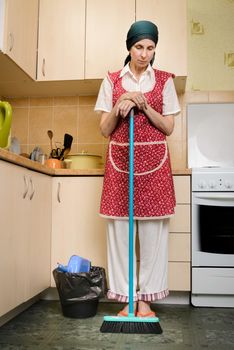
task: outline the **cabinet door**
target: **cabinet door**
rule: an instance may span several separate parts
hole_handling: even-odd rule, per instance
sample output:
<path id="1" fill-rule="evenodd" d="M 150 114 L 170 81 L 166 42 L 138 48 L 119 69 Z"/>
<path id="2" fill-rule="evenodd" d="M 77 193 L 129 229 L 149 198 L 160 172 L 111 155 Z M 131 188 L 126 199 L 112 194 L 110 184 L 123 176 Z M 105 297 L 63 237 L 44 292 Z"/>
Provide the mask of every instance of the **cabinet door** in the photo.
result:
<path id="1" fill-rule="evenodd" d="M 49 176 L 37 173 L 31 171 L 27 171 L 27 179 L 29 183 L 29 190 L 26 198 L 27 204 L 27 218 L 24 219 L 27 221 L 26 229 L 27 235 L 27 247 L 28 251 L 27 258 L 27 299 L 31 298 L 44 290 L 50 286 L 50 273 L 51 231 L 52 200 L 52 180 Z"/>
<path id="2" fill-rule="evenodd" d="M 40 0 L 39 30 L 38 49 L 38 65 L 37 80 L 67 80 L 84 79 L 84 62 L 85 40 L 85 0 Z"/>
<path id="3" fill-rule="evenodd" d="M 122 68 L 124 64 L 124 61 L 128 53 L 125 42 L 128 29 L 135 20 L 135 0 L 130 0 L 126 1 L 122 0 L 111 0 L 113 1 L 103 0 L 95 1 L 91 0 L 87 0 L 86 38 L 85 79 L 101 79 L 105 77 L 108 71 L 116 71 Z"/>
<path id="4" fill-rule="evenodd" d="M 51 227 L 51 177 L 36 173 L 12 164 L 0 161 L 0 210 L 1 214 L 0 249 L 1 262 L 0 267 L 0 316 L 4 314 L 49 287 L 50 283 L 50 249 Z"/>
<path id="5" fill-rule="evenodd" d="M 20 214 L 19 208 L 23 208 L 24 194 L 26 189 L 23 176 L 21 176 L 17 170 L 19 168 L 3 161 L 0 161 L 0 207 L 1 219 L 0 242 L 0 254 L 1 258 L 0 269 L 0 317 L 4 314 L 25 301 L 26 285 L 26 260 L 27 248 L 26 231 L 20 226 L 25 223 L 23 218 Z"/>
<path id="6" fill-rule="evenodd" d="M 153 22 L 158 26 L 159 34 L 159 39 L 156 50 L 156 54 L 154 66 L 159 69 L 171 72 L 178 76 L 187 76 L 187 9 L 186 0 L 136 0 L 136 20 L 149 20 Z"/>
<path id="7" fill-rule="evenodd" d="M 70 257 L 74 254 L 90 260 L 92 265 L 106 267 L 106 237 L 105 220 L 99 216 L 99 205 L 101 193 L 103 177 L 79 177 L 53 178 L 52 221 L 52 245 L 51 268 L 52 270 L 57 267 L 57 262 L 66 265 Z M 52 276 L 51 284 L 54 286 L 54 280 Z"/>
<path id="8" fill-rule="evenodd" d="M 34 79 L 36 78 L 37 43 L 38 14 L 38 0 L 6 0 L 5 4 L 6 4 L 4 36 L 4 52 L 21 68 Z"/>

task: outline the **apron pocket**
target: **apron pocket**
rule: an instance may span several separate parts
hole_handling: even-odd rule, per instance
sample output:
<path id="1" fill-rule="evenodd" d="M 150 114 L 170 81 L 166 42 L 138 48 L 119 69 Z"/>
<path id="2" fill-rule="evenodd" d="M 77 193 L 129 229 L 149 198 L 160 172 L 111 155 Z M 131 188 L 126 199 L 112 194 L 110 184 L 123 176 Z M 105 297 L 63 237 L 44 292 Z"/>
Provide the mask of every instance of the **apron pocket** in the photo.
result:
<path id="1" fill-rule="evenodd" d="M 151 173 L 160 169 L 163 165 L 167 158 L 168 153 L 166 141 L 157 141 L 153 142 L 134 142 L 134 175 L 145 175 Z M 129 173 L 129 143 L 118 143 L 114 141 L 111 141 L 109 147 L 109 157 L 112 164 L 116 171 L 120 172 Z"/>

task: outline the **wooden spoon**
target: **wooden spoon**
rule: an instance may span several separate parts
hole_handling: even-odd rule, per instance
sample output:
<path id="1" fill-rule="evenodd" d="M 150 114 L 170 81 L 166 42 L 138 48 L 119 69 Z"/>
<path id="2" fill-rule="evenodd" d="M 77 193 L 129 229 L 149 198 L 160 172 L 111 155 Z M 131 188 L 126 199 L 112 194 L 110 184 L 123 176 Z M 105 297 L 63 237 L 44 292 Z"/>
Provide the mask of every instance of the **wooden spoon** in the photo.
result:
<path id="1" fill-rule="evenodd" d="M 50 142 L 51 152 L 53 148 L 52 141 L 53 137 L 53 133 L 52 130 L 48 130 L 47 133 L 49 137 L 50 141 Z"/>

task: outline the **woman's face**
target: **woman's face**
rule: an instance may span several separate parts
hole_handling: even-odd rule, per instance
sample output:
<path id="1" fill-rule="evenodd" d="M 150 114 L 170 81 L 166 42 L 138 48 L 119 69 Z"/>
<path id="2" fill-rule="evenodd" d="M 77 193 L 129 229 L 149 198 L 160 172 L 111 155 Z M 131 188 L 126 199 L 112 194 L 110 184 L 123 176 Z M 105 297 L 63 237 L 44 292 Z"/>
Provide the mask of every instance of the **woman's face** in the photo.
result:
<path id="1" fill-rule="evenodd" d="M 136 67 L 141 68 L 147 68 L 148 65 L 152 59 L 155 51 L 156 46 L 154 42 L 152 40 L 148 39 L 143 39 L 137 42 L 131 47 L 129 52 L 131 57 L 131 63 L 135 65 Z"/>

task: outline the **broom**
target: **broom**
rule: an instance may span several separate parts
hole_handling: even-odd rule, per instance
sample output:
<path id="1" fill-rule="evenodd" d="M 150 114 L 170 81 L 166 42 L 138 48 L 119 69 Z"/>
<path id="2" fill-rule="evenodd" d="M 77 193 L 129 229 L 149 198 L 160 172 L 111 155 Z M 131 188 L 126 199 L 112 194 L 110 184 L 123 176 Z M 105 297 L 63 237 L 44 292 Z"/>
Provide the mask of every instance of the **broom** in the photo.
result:
<path id="1" fill-rule="evenodd" d="M 117 316 L 104 316 L 104 320 L 102 325 L 100 331 L 104 333 L 122 333 L 145 334 L 162 334 L 162 329 L 159 323 L 159 317 L 138 317 L 134 315 L 134 307 L 133 284 L 133 271 L 134 257 L 133 253 L 134 245 L 134 113 L 133 108 L 130 112 L 129 141 L 129 309 L 127 317 Z"/>

